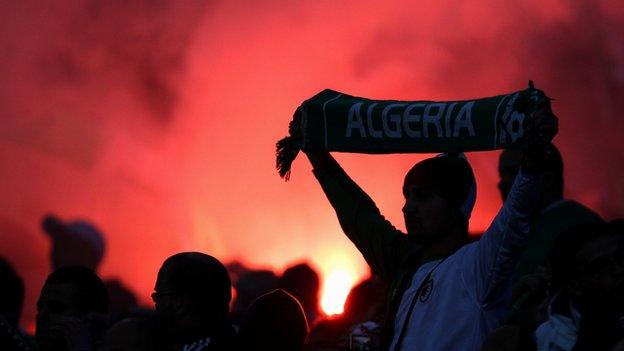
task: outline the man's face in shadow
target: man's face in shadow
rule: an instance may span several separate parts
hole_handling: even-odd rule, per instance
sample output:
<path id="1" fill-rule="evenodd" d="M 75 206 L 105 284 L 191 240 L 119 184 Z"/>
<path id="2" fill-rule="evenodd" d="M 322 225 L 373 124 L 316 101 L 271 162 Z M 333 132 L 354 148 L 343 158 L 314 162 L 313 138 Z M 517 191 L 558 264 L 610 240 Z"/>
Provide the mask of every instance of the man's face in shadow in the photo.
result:
<path id="1" fill-rule="evenodd" d="M 575 256 L 575 262 L 576 262 L 574 291 L 581 299 L 586 304 L 592 306 L 596 305 L 622 309 L 624 308 L 624 242 L 621 235 L 610 235 L 597 238 L 586 244 Z"/>
<path id="2" fill-rule="evenodd" d="M 78 288 L 74 285 L 70 284 L 46 284 L 43 288 L 37 304 L 36 327 L 36 331 L 35 336 L 40 350 L 61 350 L 66 348 L 64 337 L 62 333 L 58 330 L 59 324 L 64 317 L 73 317 L 78 318 L 83 316 L 84 312 L 80 307 L 79 303 L 80 299 Z"/>
<path id="3" fill-rule="evenodd" d="M 167 326 L 171 326 L 179 316 L 185 312 L 186 300 L 186 295 L 180 290 L 180 287 L 174 285 L 172 280 L 173 268 L 169 265 L 163 265 L 158 274 L 152 298 L 154 302 L 156 313 Z"/>
<path id="4" fill-rule="evenodd" d="M 408 185 L 403 188 L 405 203 L 402 209 L 404 217 L 407 233 L 415 238 L 420 242 L 424 244 L 432 243 L 441 240 L 450 234 L 452 225 L 454 220 L 448 201 L 432 191 L 420 187 L 416 185 Z"/>

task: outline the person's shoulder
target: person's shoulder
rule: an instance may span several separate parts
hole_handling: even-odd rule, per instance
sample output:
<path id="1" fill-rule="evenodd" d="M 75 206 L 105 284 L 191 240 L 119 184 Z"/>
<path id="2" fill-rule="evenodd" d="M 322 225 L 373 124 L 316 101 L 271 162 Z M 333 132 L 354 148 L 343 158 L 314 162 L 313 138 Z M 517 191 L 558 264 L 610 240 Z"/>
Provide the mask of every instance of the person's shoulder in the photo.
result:
<path id="1" fill-rule="evenodd" d="M 552 203 L 543 210 L 538 218 L 539 219 L 547 221 L 551 219 L 555 221 L 566 222 L 592 222 L 596 221 L 601 222 L 602 220 L 598 214 L 584 205 L 574 200 L 563 199 Z"/>
<path id="2" fill-rule="evenodd" d="M 568 199 L 562 199 L 552 203 L 548 207 L 544 209 L 544 212 L 549 211 L 576 211 L 588 213 L 598 215 L 594 211 L 582 204 L 574 200 Z"/>

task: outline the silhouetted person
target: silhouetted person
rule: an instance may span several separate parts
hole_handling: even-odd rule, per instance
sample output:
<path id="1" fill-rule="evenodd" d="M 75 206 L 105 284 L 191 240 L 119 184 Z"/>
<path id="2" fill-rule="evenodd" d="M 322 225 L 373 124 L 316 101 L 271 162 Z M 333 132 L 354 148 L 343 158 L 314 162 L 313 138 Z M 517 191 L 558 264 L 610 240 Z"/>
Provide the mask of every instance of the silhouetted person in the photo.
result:
<path id="1" fill-rule="evenodd" d="M 548 320 L 539 326 L 535 333 L 538 350 L 608 350 L 624 337 L 624 252 L 624 232 L 620 232 L 605 223 L 586 223 L 576 225 L 563 234 L 553 245 L 549 259 L 552 272 L 552 299 L 549 306 Z"/>
<path id="2" fill-rule="evenodd" d="M 586 207 L 575 201 L 564 199 L 564 166 L 560 151 L 552 144 L 548 144 L 545 150 L 545 155 L 543 175 L 543 189 L 538 214 L 532 222 L 530 237 L 519 259 L 513 275 L 514 285 L 514 305 L 508 319 L 508 323 L 522 326 L 530 331 L 534 329 L 542 316 L 538 309 L 546 295 L 546 288 L 548 281 L 548 270 L 542 266 L 554 241 L 569 228 L 579 223 L 590 222 L 602 222 L 600 216 Z M 510 186 L 519 170 L 522 157 L 522 150 L 504 150 L 501 154 L 499 160 L 499 188 L 502 198 L 506 199 Z M 519 331 L 517 335 L 524 335 L 527 331 Z"/>
<path id="3" fill-rule="evenodd" d="M 138 308 L 138 302 L 136 296 L 118 279 L 109 279 L 105 281 L 110 303 L 110 315 L 114 318 L 133 312 L 134 310 Z"/>
<path id="4" fill-rule="evenodd" d="M 0 258 L 0 350 L 20 350 L 28 346 L 28 341 L 25 340 L 19 328 L 19 323 L 24 297 L 24 285 L 22 279 L 10 264 L 2 258 Z"/>
<path id="5" fill-rule="evenodd" d="M 239 324 L 250 305 L 259 297 L 277 288 L 278 282 L 278 278 L 272 271 L 264 270 L 250 270 L 241 274 L 234 285 L 236 290 L 236 298 L 232 310 L 232 319 L 235 323 Z"/>
<path id="6" fill-rule="evenodd" d="M 39 350 L 43 351 L 52 350 L 56 351 L 67 350 L 89 350 L 100 340 L 105 330 L 106 316 L 108 312 L 108 298 L 104 284 L 98 276 L 90 269 L 83 267 L 63 267 L 50 274 L 46 280 L 37 303 L 36 330 L 36 339 Z"/>
<path id="7" fill-rule="evenodd" d="M 0 258 L 0 314 L 9 325 L 16 329 L 19 329 L 19 324 L 24 296 L 24 287 L 23 280 L 9 263 L 2 258 Z"/>
<path id="8" fill-rule="evenodd" d="M 290 267 L 285 270 L 279 280 L 279 287 L 294 296 L 301 304 L 305 312 L 308 323 L 313 325 L 319 314 L 319 300 L 320 280 L 317 272 L 306 263 L 301 263 Z"/>
<path id="9" fill-rule="evenodd" d="M 159 271 L 155 287 L 155 291 L 152 295 L 155 305 L 157 314 L 162 320 L 176 350 L 226 350 L 230 348 L 233 336 L 233 330 L 229 322 L 228 314 L 231 297 L 231 283 L 228 273 L 222 263 L 214 257 L 198 252 L 184 252 L 169 257 L 163 264 Z"/>
<path id="10" fill-rule="evenodd" d="M 89 221 L 83 219 L 64 221 L 53 215 L 46 215 L 41 223 L 44 231 L 51 239 L 50 263 L 53 270 L 69 266 L 81 266 L 91 269 L 97 273 L 106 251 L 106 242 L 102 231 Z M 109 293 L 111 313 L 115 315 L 127 313 L 138 307 L 137 300 L 133 292 L 117 279 L 104 280 Z"/>
<path id="11" fill-rule="evenodd" d="M 302 351 L 308 332 L 308 327 L 305 315 L 301 305 L 293 296 L 281 289 L 277 289 L 258 298 L 250 307 L 244 319 L 239 333 L 240 345 L 240 350 L 261 350 L 284 351 Z"/>
<path id="12" fill-rule="evenodd" d="M 42 222 L 42 226 L 45 232 L 52 240 L 52 246 L 50 258 L 51 266 L 53 271 L 66 266 L 82 266 L 97 271 L 105 253 L 105 240 L 100 230 L 91 223 L 85 220 L 77 220 L 65 222 L 53 215 L 47 215 Z"/>
<path id="13" fill-rule="evenodd" d="M 544 169 L 542 173 L 543 181 L 543 188 L 538 215 L 534 221 L 530 240 L 526 246 L 525 252 L 519 260 L 518 267 L 515 277 L 516 279 L 526 274 L 533 273 L 546 257 L 554 240 L 562 233 L 575 224 L 593 221 L 602 221 L 599 215 L 575 201 L 564 199 L 564 166 L 560 152 L 554 144 L 548 144 L 545 151 Z M 501 154 L 499 160 L 499 182 L 498 186 L 503 200 L 507 197 L 510 187 L 519 170 L 522 157 L 522 150 L 504 150 Z"/>
<path id="14" fill-rule="evenodd" d="M 158 321 L 153 317 L 142 317 L 140 318 L 130 318 L 124 319 L 111 326 L 104 336 L 101 347 L 98 351 L 166 351 L 171 349 L 166 338 L 166 333 Z"/>
<path id="15" fill-rule="evenodd" d="M 539 109 L 532 116 L 536 124 L 534 142 L 526 146 L 521 171 L 516 178 L 503 207 L 479 241 L 465 245 L 469 220 L 475 200 L 476 186 L 471 167 L 465 159 L 450 155 L 427 159 L 415 165 L 406 175 L 403 188 L 405 199 L 403 213 L 408 235 L 404 235 L 384 218 L 372 200 L 348 176 L 328 152 L 304 150 L 314 168 L 314 173 L 335 210 L 344 232 L 356 246 L 376 274 L 391 285 L 386 327 L 382 336 L 382 349 L 403 350 L 474 350 L 479 348 L 488 333 L 501 324 L 511 302 L 510 295 L 511 272 L 520 251 L 529 234 L 530 222 L 539 205 L 545 154 L 544 144 L 550 141 L 557 131 L 557 122 L 546 100 L 541 100 Z"/>

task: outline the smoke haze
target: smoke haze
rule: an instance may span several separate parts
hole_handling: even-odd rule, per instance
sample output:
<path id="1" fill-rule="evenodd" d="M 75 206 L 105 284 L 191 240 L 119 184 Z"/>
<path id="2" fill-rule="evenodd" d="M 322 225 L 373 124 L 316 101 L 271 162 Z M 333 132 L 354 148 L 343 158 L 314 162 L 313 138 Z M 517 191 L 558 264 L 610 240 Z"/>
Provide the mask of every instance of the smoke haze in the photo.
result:
<path id="1" fill-rule="evenodd" d="M 39 228 L 39 219 L 49 211 L 67 219 L 85 217 L 98 224 L 107 235 L 108 247 L 102 270 L 104 277 L 120 276 L 146 302 L 160 264 L 170 254 L 185 250 L 201 250 L 226 261 L 239 259 L 253 266 L 267 266 L 279 270 L 294 261 L 309 260 L 324 274 L 335 268 L 346 269 L 359 277 L 368 273 L 362 258 L 344 236 L 304 157 L 295 161 L 291 182 L 283 183 L 274 168 L 275 142 L 286 134 L 291 115 L 300 102 L 326 87 L 369 98 L 454 100 L 495 95 L 525 88 L 529 78 L 554 99 L 553 107 L 560 119 L 560 133 L 555 141 L 564 156 L 567 197 L 581 201 L 609 219 L 624 214 L 624 121 L 617 112 L 624 108 L 624 7 L 612 1 L 515 1 L 357 2 L 221 1 L 47 1 L 0 2 L 0 118 L 0 193 L 3 199 L 0 214 L 0 255 L 6 256 L 27 279 L 26 324 L 33 320 L 34 302 L 48 270 L 47 253 L 49 244 Z M 400 187 L 406 170 L 426 155 L 339 155 L 338 159 L 395 225 L 402 228 Z M 469 154 L 480 186 L 471 230 L 483 231 L 501 204 L 497 190 L 497 152 Z"/>

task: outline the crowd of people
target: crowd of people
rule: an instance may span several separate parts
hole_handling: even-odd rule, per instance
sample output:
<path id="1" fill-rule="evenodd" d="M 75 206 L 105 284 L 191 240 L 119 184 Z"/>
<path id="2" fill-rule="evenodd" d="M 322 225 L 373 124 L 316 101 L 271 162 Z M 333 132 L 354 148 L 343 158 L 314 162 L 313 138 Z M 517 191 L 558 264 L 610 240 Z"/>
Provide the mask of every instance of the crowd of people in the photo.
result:
<path id="1" fill-rule="evenodd" d="M 305 151 L 323 191 L 336 212 L 341 228 L 369 263 L 372 275 L 351 290 L 342 316 L 326 317 L 319 311 L 319 275 L 306 263 L 292 266 L 279 276 L 269 270 L 250 270 L 237 263 L 226 266 L 216 258 L 201 252 L 181 252 L 165 259 L 154 282 L 153 307 L 140 307 L 134 295 L 118 281 L 102 281 L 97 272 L 106 245 L 101 232 L 87 221 L 63 221 L 53 216 L 44 218 L 42 228 L 52 238 L 51 273 L 46 279 L 38 299 L 35 335 L 29 336 L 18 327 L 25 288 L 20 277 L 8 262 L 0 259 L 0 349 L 5 350 L 468 350 L 566 350 L 624 350 L 624 219 L 606 220 L 584 205 L 564 197 L 563 160 L 551 141 L 557 132 L 557 120 L 547 104 L 534 115 L 540 138 L 521 150 L 504 150 L 499 159 L 499 188 L 504 204 L 488 229 L 478 239 L 467 233 L 476 195 L 476 183 L 470 164 L 462 154 L 445 154 L 419 162 L 406 174 L 403 187 L 405 202 L 403 210 L 407 233 L 402 233 L 383 217 L 371 198 L 352 180 L 327 151 Z"/>

